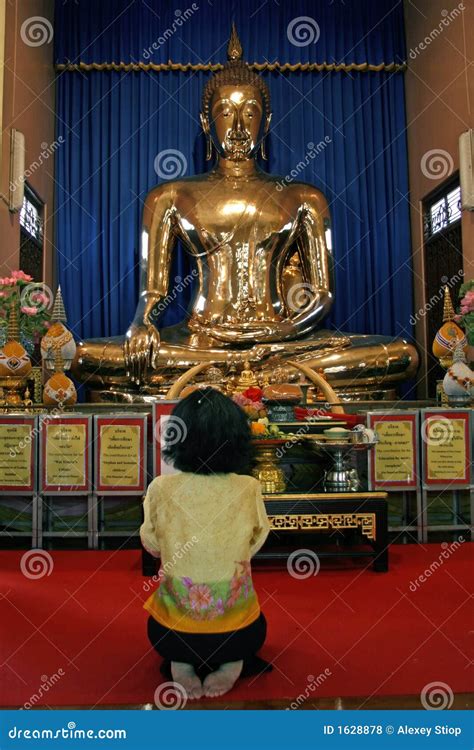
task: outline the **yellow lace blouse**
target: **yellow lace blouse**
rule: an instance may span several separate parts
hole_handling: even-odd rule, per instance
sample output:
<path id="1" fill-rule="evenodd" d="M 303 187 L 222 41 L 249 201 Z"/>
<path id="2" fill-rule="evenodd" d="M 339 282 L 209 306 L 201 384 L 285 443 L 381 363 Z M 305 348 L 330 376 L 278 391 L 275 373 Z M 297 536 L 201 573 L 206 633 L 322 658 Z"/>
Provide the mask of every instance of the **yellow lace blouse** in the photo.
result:
<path id="1" fill-rule="evenodd" d="M 140 534 L 143 545 L 153 555 L 161 558 L 158 588 L 148 599 L 143 606 L 159 623 L 178 631 L 200 633 L 226 632 L 242 628 L 252 623 L 260 615 L 260 607 L 253 585 L 249 560 L 262 546 L 269 532 L 269 524 L 258 481 L 251 476 L 233 474 L 204 475 L 185 472 L 158 477 L 150 483 L 144 502 L 144 522 L 141 527 Z"/>

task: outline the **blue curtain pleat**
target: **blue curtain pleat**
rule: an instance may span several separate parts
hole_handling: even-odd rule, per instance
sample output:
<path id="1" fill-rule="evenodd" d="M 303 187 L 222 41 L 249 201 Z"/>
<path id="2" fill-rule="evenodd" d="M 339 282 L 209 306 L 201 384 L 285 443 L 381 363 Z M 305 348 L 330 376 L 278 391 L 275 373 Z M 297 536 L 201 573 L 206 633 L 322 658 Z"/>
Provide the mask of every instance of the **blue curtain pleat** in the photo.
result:
<path id="1" fill-rule="evenodd" d="M 57 135 L 65 140 L 56 153 L 56 246 L 58 250 L 58 272 L 73 332 L 80 338 L 116 335 L 125 332 L 134 314 L 139 288 L 139 246 L 143 205 L 147 192 L 161 181 L 154 168 L 156 156 L 169 149 L 178 150 L 187 164 L 183 177 L 206 171 L 205 146 L 199 123 L 200 100 L 208 72 L 101 72 L 59 72 L 57 76 Z M 272 131 L 268 142 L 269 160 L 263 167 L 271 173 L 287 176 L 308 153 L 308 144 L 329 141 L 298 175 L 298 180 L 314 184 L 324 192 L 331 207 L 336 268 L 336 303 L 327 324 L 342 331 L 409 336 L 412 307 L 405 102 L 403 73 L 274 73 L 262 74 L 270 86 L 273 112 Z M 397 63 L 405 58 L 402 2 L 346 0 L 345 4 L 303 0 L 261 4 L 260 0 L 202 5 L 165 40 L 162 36 L 193 3 L 131 0 L 92 2 L 83 0 L 79 3 L 56 3 L 56 62 L 168 62 L 224 62 L 231 20 L 235 20 L 247 61 Z M 290 43 L 288 24 L 304 15 L 317 24 L 319 39 L 305 47 Z M 166 311 L 159 324 L 168 326 L 182 319 L 191 297 L 190 287 Z M 184 278 L 192 268 L 187 252 L 178 245 L 170 278 Z"/>

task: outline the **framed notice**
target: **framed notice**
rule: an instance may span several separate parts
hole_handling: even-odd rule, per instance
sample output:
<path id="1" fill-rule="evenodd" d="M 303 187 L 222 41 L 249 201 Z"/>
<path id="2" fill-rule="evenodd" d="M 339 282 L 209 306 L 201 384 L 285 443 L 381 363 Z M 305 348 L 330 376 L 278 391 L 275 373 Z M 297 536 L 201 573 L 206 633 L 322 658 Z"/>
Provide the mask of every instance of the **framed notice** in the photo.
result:
<path id="1" fill-rule="evenodd" d="M 179 400 L 163 400 L 153 403 L 153 473 L 155 477 L 166 474 L 172 474 L 177 472 L 172 465 L 166 463 L 163 458 L 162 453 L 166 431 L 169 430 L 168 434 L 169 438 L 179 440 L 182 435 L 183 431 L 182 427 L 177 420 L 175 424 L 169 423 L 170 416 L 175 406 Z"/>
<path id="2" fill-rule="evenodd" d="M 115 495 L 120 494 L 127 495 L 144 494 L 146 481 L 146 438 L 147 416 L 143 415 L 94 416 L 95 428 L 94 432 L 95 440 L 95 492 L 100 495 Z"/>
<path id="3" fill-rule="evenodd" d="M 419 482 L 419 464 L 417 443 L 418 435 L 418 412 L 403 411 L 397 412 L 376 412 L 368 413 L 368 426 L 375 431 L 379 441 L 374 448 L 368 451 L 370 489 L 384 488 L 390 490 L 416 490 Z"/>
<path id="4" fill-rule="evenodd" d="M 17 416 L 1 415 L 0 420 L 0 495 L 14 494 L 19 495 L 35 495 L 37 457 L 37 418 L 32 416 Z"/>
<path id="5" fill-rule="evenodd" d="M 91 416 L 53 416 L 45 415 L 40 417 L 40 490 L 45 494 L 88 494 L 91 490 Z"/>
<path id="6" fill-rule="evenodd" d="M 451 409 L 424 409 L 422 413 L 421 435 L 422 439 L 423 469 L 423 486 L 427 489 L 431 487 L 448 489 L 465 488 L 471 486 L 472 461 L 471 428 L 471 410 Z"/>

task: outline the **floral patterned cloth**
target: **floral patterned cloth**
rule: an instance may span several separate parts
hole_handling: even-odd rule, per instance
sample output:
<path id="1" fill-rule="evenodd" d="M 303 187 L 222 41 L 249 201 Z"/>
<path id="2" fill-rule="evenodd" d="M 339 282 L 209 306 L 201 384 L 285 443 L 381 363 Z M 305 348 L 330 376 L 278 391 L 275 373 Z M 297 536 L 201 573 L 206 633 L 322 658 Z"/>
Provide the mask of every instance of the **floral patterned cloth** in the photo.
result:
<path id="1" fill-rule="evenodd" d="M 159 586 L 144 604 L 145 609 L 161 624 L 178 631 L 204 633 L 233 631 L 247 626 L 260 616 L 260 608 L 252 580 L 250 558 L 262 545 L 269 531 L 269 525 L 258 481 L 250 477 L 233 474 L 223 475 L 197 475 L 182 473 L 155 479 L 150 486 L 144 503 L 145 521 L 141 528 L 142 543 L 151 553 L 161 557 L 161 568 L 158 577 Z"/>

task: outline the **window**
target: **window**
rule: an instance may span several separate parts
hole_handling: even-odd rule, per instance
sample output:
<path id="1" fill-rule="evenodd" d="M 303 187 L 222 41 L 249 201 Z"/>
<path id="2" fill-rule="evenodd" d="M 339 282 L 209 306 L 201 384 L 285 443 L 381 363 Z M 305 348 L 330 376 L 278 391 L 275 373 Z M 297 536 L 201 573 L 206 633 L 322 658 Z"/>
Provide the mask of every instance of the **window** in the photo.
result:
<path id="1" fill-rule="evenodd" d="M 441 197 L 437 197 L 426 202 L 424 216 L 424 230 L 425 240 L 431 237 L 445 228 L 461 219 L 461 194 L 459 184 L 445 190 Z"/>
<path id="2" fill-rule="evenodd" d="M 427 381 L 428 395 L 434 398 L 436 391 L 436 382 L 444 377 L 445 372 L 431 353 L 431 349 L 434 338 L 442 324 L 443 308 L 443 291 L 445 284 L 449 288 L 452 300 L 456 308 L 459 289 L 463 279 L 463 266 L 461 220 L 461 197 L 458 176 L 451 179 L 435 192 L 428 195 L 423 202 L 425 300 L 439 300 L 429 306 L 425 318 L 427 341 Z"/>
<path id="3" fill-rule="evenodd" d="M 43 218 L 44 204 L 36 195 L 26 183 L 25 185 L 25 192 L 19 218 L 20 224 L 20 268 L 26 273 L 30 274 L 35 281 L 42 281 L 43 273 Z"/>

